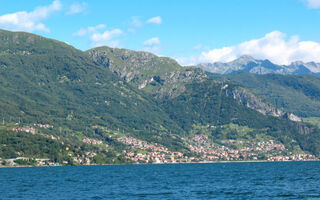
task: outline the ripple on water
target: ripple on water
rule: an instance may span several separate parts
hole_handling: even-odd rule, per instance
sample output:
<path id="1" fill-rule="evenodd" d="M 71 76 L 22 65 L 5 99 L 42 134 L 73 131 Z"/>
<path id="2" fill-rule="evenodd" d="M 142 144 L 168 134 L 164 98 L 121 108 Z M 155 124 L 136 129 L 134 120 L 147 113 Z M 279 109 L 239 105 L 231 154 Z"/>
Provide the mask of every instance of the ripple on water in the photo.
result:
<path id="1" fill-rule="evenodd" d="M 285 163 L 233 163 L 166 165 L 148 165 L 90 166 L 43 168 L 24 168 L 14 169 L 4 168 L 0 169 L 0 199 L 250 199 L 254 198 L 259 199 L 320 199 L 320 162 L 287 162 Z"/>

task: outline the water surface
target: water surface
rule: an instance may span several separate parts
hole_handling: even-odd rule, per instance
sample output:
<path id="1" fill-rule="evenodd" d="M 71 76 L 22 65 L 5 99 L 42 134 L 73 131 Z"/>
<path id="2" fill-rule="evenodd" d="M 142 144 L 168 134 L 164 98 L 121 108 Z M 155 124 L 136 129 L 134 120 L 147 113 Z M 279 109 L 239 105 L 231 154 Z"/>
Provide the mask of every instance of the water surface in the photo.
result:
<path id="1" fill-rule="evenodd" d="M 157 165 L 125 165 L 103 166 L 83 166 L 16 168 L 0 168 L 0 199 L 121 199 L 320 199 L 320 162 L 272 162 L 268 163 L 223 163 L 201 164 L 179 164 Z"/>

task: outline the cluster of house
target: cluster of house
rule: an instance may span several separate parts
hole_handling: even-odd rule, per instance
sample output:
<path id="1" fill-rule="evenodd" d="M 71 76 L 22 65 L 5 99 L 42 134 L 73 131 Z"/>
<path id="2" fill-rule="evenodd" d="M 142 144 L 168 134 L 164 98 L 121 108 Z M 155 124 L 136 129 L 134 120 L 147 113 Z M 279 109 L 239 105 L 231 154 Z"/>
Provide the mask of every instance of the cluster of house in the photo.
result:
<path id="1" fill-rule="evenodd" d="M 247 147 L 242 149 L 244 150 L 251 151 L 257 151 L 266 152 L 275 150 L 278 151 L 282 151 L 286 150 L 285 146 L 282 144 L 278 144 L 273 141 L 274 140 L 260 141 L 250 141 L 232 140 L 224 140 L 220 142 L 223 144 L 233 144 L 245 146 Z"/>
<path id="2" fill-rule="evenodd" d="M 118 140 L 118 141 L 127 145 L 135 149 L 148 150 L 150 150 L 156 152 L 156 151 L 163 152 L 168 152 L 168 149 L 165 147 L 156 143 L 154 144 L 149 144 L 148 142 L 131 137 L 121 137 L 116 139 Z"/>
<path id="3" fill-rule="evenodd" d="M 46 128 L 44 129 L 53 128 L 53 126 L 49 124 L 34 124 L 32 128 L 32 126 L 20 127 L 13 128 L 10 130 L 18 132 L 20 132 L 18 131 L 25 132 L 29 133 L 34 134 L 36 133 L 36 129 L 33 127 Z M 20 124 L 15 124 L 18 125 Z"/>
<path id="4" fill-rule="evenodd" d="M 47 135 L 44 135 L 47 137 L 53 140 L 56 140 L 61 138 L 59 136 L 57 137 L 51 134 Z"/>
<path id="5" fill-rule="evenodd" d="M 268 155 L 267 160 L 274 161 L 297 160 L 315 160 L 316 158 L 315 156 L 308 154 L 293 154 L 289 151 L 290 156 L 282 156 L 282 155 L 286 149 L 283 144 L 278 144 L 271 140 L 258 142 L 254 142 L 234 140 L 225 140 L 220 142 L 226 145 L 216 145 L 212 143 L 209 139 L 207 135 L 200 134 L 196 135 L 189 139 L 183 139 L 190 144 L 189 149 L 193 152 L 201 154 L 201 160 L 211 161 L 222 160 L 232 161 L 243 160 L 258 160 L 258 154 Z M 240 147 L 236 149 L 227 147 L 230 144 L 237 145 Z"/>
<path id="6" fill-rule="evenodd" d="M 96 153 L 94 152 L 90 152 L 88 151 L 81 155 L 76 155 L 78 156 L 73 157 L 73 162 L 78 164 L 85 165 L 90 165 L 92 163 L 92 159 L 96 156 Z M 73 155 L 68 155 L 71 156 Z"/>
<path id="7" fill-rule="evenodd" d="M 180 152 L 174 152 L 170 151 L 165 147 L 156 143 L 155 144 L 151 144 L 145 141 L 130 137 L 122 137 L 117 139 L 118 141 L 123 143 L 130 147 L 133 151 L 131 150 L 123 152 L 124 157 L 137 163 L 162 163 L 185 162 L 192 162 L 215 161 L 223 160 L 228 161 L 255 160 L 261 159 L 257 154 L 262 154 L 267 156 L 266 159 L 270 161 L 302 160 L 316 160 L 317 158 L 313 155 L 301 153 L 299 154 L 295 154 L 291 153 L 290 156 L 282 156 L 286 149 L 283 144 L 278 144 L 271 140 L 258 142 L 254 142 L 233 140 L 229 140 L 221 141 L 226 145 L 220 145 L 214 144 L 209 140 L 208 135 L 198 134 L 188 139 L 183 138 L 189 145 L 190 151 L 195 153 L 198 156 L 189 157 Z M 239 148 L 236 149 L 228 147 L 228 144 L 238 144 Z"/>
<path id="8" fill-rule="evenodd" d="M 19 157 L 15 157 L 17 158 L 3 159 L 0 158 L 0 161 L 3 161 L 0 164 L 0 165 L 13 166 L 19 165 L 20 162 L 18 161 L 23 161 L 27 162 L 32 161 L 33 163 L 33 165 L 40 166 L 56 166 L 65 165 L 69 164 L 69 162 L 65 160 L 66 161 L 62 161 L 62 163 L 57 163 L 52 161 L 48 158 L 39 158 Z M 96 154 L 95 152 L 88 151 L 81 155 L 79 155 L 73 156 L 72 153 L 67 154 L 71 157 L 72 157 L 73 162 L 79 164 L 84 165 L 88 165 L 92 164 L 92 161 Z"/>
<path id="9" fill-rule="evenodd" d="M 51 159 L 45 158 L 36 158 L 22 157 L 16 157 L 18 158 L 4 159 L 3 158 L 4 165 L 10 166 L 14 166 L 18 164 L 18 161 L 27 161 L 25 162 L 34 161 L 36 164 L 36 166 L 59 166 L 60 164 L 61 163 L 56 163 L 49 160 Z"/>
<path id="10" fill-rule="evenodd" d="M 53 128 L 53 126 L 48 124 L 34 124 L 34 126 L 34 127 L 33 127 L 31 126 L 21 127 L 11 128 L 10 130 L 17 132 L 24 132 L 34 134 L 39 134 L 43 136 L 51 139 L 54 140 L 60 139 L 60 137 L 59 136 L 55 136 L 51 134 L 42 134 L 38 132 L 37 132 L 36 128 L 33 128 L 35 127 L 46 128 L 44 129 Z"/>
<path id="11" fill-rule="evenodd" d="M 298 161 L 313 160 L 317 160 L 317 159 L 314 155 L 306 154 L 293 154 L 295 155 L 285 156 L 273 156 L 267 159 L 270 161 L 288 161 L 293 160 Z"/>
<path id="12" fill-rule="evenodd" d="M 124 156 L 127 160 L 128 159 L 137 163 L 166 163 L 185 162 L 186 158 L 183 153 L 179 152 L 174 152 L 170 151 L 165 147 L 161 145 L 156 143 L 154 144 L 149 144 L 148 142 L 131 137 L 121 137 L 117 139 L 118 141 L 125 144 L 135 151 L 131 152 L 123 151 Z M 140 151 L 143 150 L 145 151 Z"/>
<path id="13" fill-rule="evenodd" d="M 280 151 L 284 151 L 286 149 L 284 145 L 282 144 L 275 144 L 273 140 L 268 140 L 270 141 L 254 142 L 252 144 L 253 148 L 254 149 L 252 150 L 265 152 L 275 150 Z"/>
<path id="14" fill-rule="evenodd" d="M 95 144 L 100 144 L 104 143 L 100 140 L 98 140 L 90 138 L 83 138 L 82 141 L 84 143 L 97 145 Z"/>
<path id="15" fill-rule="evenodd" d="M 36 133 L 36 129 L 33 127 L 16 127 L 18 128 L 14 128 L 10 129 L 13 131 L 20 132 L 18 131 L 30 133 L 32 134 L 35 134 Z"/>
<path id="16" fill-rule="evenodd" d="M 128 152 L 124 151 L 124 158 L 128 159 L 135 162 L 136 163 L 177 163 L 186 162 L 186 158 L 184 157 L 183 153 L 179 152 L 147 152 L 143 153 L 133 152 Z"/>
<path id="17" fill-rule="evenodd" d="M 53 126 L 49 124 L 34 124 L 34 126 L 47 129 L 49 128 L 53 128 Z"/>

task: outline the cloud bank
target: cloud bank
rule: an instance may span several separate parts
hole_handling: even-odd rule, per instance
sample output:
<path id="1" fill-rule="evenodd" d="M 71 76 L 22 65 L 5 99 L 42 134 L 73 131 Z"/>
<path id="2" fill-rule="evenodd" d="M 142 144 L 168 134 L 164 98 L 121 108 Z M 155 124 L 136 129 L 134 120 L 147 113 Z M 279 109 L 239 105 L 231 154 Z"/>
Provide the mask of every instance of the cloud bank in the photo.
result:
<path id="1" fill-rule="evenodd" d="M 123 33 L 120 29 L 114 29 L 112 30 L 107 30 L 102 33 L 95 33 L 91 35 L 90 39 L 92 43 L 92 47 L 93 45 L 94 47 L 107 45 L 108 46 L 115 47 L 119 46 L 119 41 L 114 39 L 119 36 Z"/>
<path id="2" fill-rule="evenodd" d="M 59 0 L 55 0 L 51 5 L 45 6 L 41 6 L 36 8 L 32 11 L 31 12 L 23 11 L 7 14 L 0 16 L 0 27 L 6 29 L 16 31 L 30 31 L 28 32 L 37 31 L 41 31 L 48 32 L 51 30 L 44 25 L 46 24 L 43 24 L 43 20 L 47 19 L 50 15 L 56 11 L 60 11 L 62 6 Z"/>
<path id="3" fill-rule="evenodd" d="M 185 65 L 192 65 L 197 64 L 203 62 L 228 62 L 233 60 L 243 55 L 250 55 L 258 59 L 269 59 L 270 61 L 280 65 L 289 64 L 292 62 L 297 61 L 309 62 L 311 61 L 320 62 L 320 43 L 315 42 L 311 41 L 300 41 L 298 36 L 293 36 L 289 38 L 283 33 L 279 31 L 274 31 L 267 34 L 262 38 L 246 41 L 237 45 L 214 49 L 207 51 L 202 52 L 199 56 L 193 56 L 185 58 L 178 58 L 177 60 L 180 64 Z"/>

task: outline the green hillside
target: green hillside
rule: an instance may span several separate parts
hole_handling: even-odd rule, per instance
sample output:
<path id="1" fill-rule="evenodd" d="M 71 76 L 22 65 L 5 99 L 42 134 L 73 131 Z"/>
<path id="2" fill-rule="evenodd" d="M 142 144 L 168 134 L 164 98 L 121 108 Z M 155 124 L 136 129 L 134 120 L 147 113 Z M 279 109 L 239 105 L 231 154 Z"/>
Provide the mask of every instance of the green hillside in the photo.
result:
<path id="1" fill-rule="evenodd" d="M 167 131 L 178 132 L 182 130 L 172 121 L 168 118 L 167 114 L 158 107 L 153 99 L 127 84 L 104 67 L 93 63 L 84 53 L 58 41 L 47 39 L 32 34 L 0 31 L 0 42 L 1 46 L 0 61 L 0 88 L 1 98 L 0 103 L 1 115 L 5 121 L 16 122 L 20 119 L 24 123 L 45 123 L 52 124 L 57 128 L 76 130 L 84 133 L 85 127 L 100 125 L 112 130 L 123 130 L 127 132 L 134 132 L 145 131 L 147 126 L 158 132 Z"/>
<path id="2" fill-rule="evenodd" d="M 0 30 L 0 110 L 1 124 L 0 128 L 2 140 L 0 159 L 8 159 L 13 156 L 25 156 L 35 158 L 49 158 L 53 161 L 74 164 L 149 162 L 155 162 L 155 160 L 137 160 L 135 156 L 148 156 L 153 153 L 157 155 L 163 154 L 162 158 L 167 162 L 172 160 L 172 154 L 183 163 L 190 157 L 195 157 L 197 161 L 202 161 L 201 154 L 192 150 L 193 137 L 205 132 L 209 139 L 208 143 L 221 145 L 226 140 L 244 140 L 249 145 L 263 139 L 285 145 L 286 149 L 271 155 L 289 154 L 294 157 L 293 152 L 310 152 L 315 155 L 320 154 L 320 131 L 316 126 L 290 121 L 285 114 L 274 117 L 278 110 L 267 103 L 262 101 L 248 90 L 240 87 L 230 82 L 224 83 L 218 81 L 210 80 L 203 70 L 193 67 L 183 67 L 171 59 L 156 56 L 150 53 L 104 47 L 92 49 L 85 53 L 61 42 L 27 33 Z M 250 152 L 258 153 L 252 148 Z"/>
<path id="3" fill-rule="evenodd" d="M 221 75 L 219 74 L 209 74 L 210 77 L 215 80 L 221 80 L 219 81 L 228 80 L 237 83 L 249 89 L 266 101 L 270 102 L 277 107 L 282 109 L 288 112 L 292 112 L 297 115 L 303 117 L 320 117 L 320 77 L 312 75 L 288 75 L 270 74 L 260 75 L 249 73 L 236 73 L 234 74 Z"/>
<path id="4" fill-rule="evenodd" d="M 32 134 L 21 131 L 17 131 L 7 130 L 5 126 L 0 126 L 0 165 L 10 165 L 10 159 L 15 160 L 14 162 L 19 165 L 38 165 L 37 160 L 43 159 L 47 166 L 50 164 L 56 165 L 67 164 L 71 165 L 84 164 L 84 159 L 90 158 L 90 163 L 109 164 L 129 163 L 131 162 L 118 155 L 125 147 L 119 143 L 112 141 L 108 142 L 113 146 L 106 151 L 105 145 L 95 145 L 85 144 L 78 140 L 72 137 L 62 137 L 44 134 L 42 133 Z M 79 159 L 83 159 L 82 163 L 78 162 Z"/>
<path id="5" fill-rule="evenodd" d="M 207 81 L 199 84 L 189 84 L 186 91 L 179 96 L 169 101 L 162 101 L 162 105 L 169 114 L 171 118 L 175 121 L 187 132 L 193 131 L 194 125 L 200 124 L 208 126 L 223 126 L 229 124 L 235 124 L 239 126 L 252 128 L 256 130 L 253 135 L 265 134 L 273 137 L 280 141 L 288 147 L 292 147 L 296 144 L 292 140 L 296 141 L 302 149 L 317 154 L 320 150 L 320 138 L 319 129 L 310 125 L 302 123 L 298 123 L 285 119 L 264 115 L 251 109 L 246 108 L 239 102 L 227 96 L 226 93 L 230 90 L 234 90 L 235 86 L 228 82 L 229 88 L 223 89 L 223 84 L 218 84 L 212 81 Z M 221 133 L 215 130 L 210 133 L 214 138 Z M 238 138 L 236 131 L 234 138 Z"/>
<path id="6" fill-rule="evenodd" d="M 195 124 L 208 125 L 222 125 L 232 123 L 241 126 L 246 126 L 263 130 L 260 132 L 275 136 L 288 146 L 292 139 L 297 140 L 303 149 L 308 151 L 317 152 L 318 146 L 319 130 L 315 127 L 301 123 L 292 122 L 287 119 L 277 118 L 260 114 L 253 109 L 249 109 L 241 103 L 233 99 L 230 95 L 226 97 L 225 92 L 220 89 L 225 85 L 220 82 L 209 80 L 208 76 L 200 69 L 192 67 L 183 67 L 178 65 L 169 58 L 158 57 L 152 54 L 144 52 L 138 52 L 122 49 L 116 49 L 105 47 L 92 49 L 87 52 L 94 61 L 104 65 L 133 86 L 153 95 L 156 97 L 158 102 L 174 121 L 189 134 Z M 148 83 L 142 89 L 134 80 L 139 78 Z M 162 82 L 153 81 L 149 82 L 145 76 L 151 77 L 158 76 Z M 174 62 L 173 67 L 159 65 L 164 59 L 168 62 Z M 126 79 L 125 73 L 130 75 L 138 69 L 138 73 L 135 74 L 133 79 Z M 262 104 L 262 109 L 266 110 L 270 108 L 269 104 Z M 152 60 L 152 62 L 142 62 L 141 58 Z M 311 138 L 315 140 L 311 143 L 306 142 Z M 176 88 L 172 90 L 165 90 L 172 86 Z M 242 96 L 244 101 L 250 101 L 246 97 Z M 302 127 L 307 127 L 306 133 Z M 155 88 L 159 86 L 158 90 L 148 88 Z M 185 70 L 187 73 L 180 73 Z M 303 136 L 307 133 L 307 137 Z"/>

